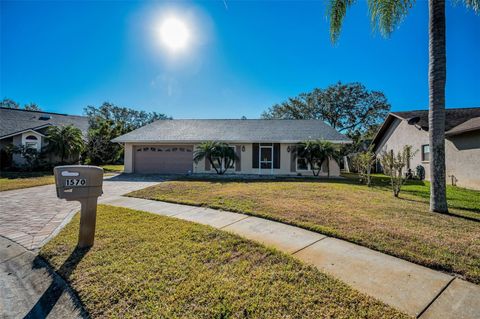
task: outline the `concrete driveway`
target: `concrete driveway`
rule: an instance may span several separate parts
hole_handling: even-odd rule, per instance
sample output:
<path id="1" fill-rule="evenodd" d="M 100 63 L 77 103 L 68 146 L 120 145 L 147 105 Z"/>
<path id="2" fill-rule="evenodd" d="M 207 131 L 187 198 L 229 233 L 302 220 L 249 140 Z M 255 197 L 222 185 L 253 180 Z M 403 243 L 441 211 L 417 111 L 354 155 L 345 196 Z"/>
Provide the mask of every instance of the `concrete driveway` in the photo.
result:
<path id="1" fill-rule="evenodd" d="M 0 192 L 0 235 L 9 239 L 17 243 L 30 250 L 35 250 L 39 248 L 44 244 L 61 229 L 64 225 L 70 221 L 73 216 L 80 208 L 79 202 L 68 202 L 57 198 L 54 184 L 10 191 Z M 99 199 L 99 203 L 111 200 L 126 193 L 153 185 L 164 180 L 161 176 L 135 176 L 119 175 L 117 176 L 105 178 L 103 187 L 104 193 Z"/>

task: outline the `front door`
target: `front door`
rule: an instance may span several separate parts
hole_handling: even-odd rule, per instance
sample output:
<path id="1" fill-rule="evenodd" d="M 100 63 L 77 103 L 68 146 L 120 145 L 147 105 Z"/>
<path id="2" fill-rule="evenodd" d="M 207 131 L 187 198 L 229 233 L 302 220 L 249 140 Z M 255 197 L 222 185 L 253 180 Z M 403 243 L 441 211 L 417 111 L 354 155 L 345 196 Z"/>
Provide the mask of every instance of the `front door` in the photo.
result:
<path id="1" fill-rule="evenodd" d="M 259 168 L 260 174 L 273 174 L 273 146 L 260 146 L 259 159 Z"/>

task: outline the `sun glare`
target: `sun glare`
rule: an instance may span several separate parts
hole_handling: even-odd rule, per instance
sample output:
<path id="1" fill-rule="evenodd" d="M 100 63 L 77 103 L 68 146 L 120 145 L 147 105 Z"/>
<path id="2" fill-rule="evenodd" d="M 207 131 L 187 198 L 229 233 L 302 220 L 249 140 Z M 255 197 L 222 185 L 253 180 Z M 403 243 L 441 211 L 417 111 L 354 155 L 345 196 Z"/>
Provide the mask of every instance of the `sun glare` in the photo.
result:
<path id="1" fill-rule="evenodd" d="M 160 24 L 159 33 L 160 39 L 165 46 L 172 51 L 179 51 L 183 50 L 187 47 L 190 37 L 190 33 L 186 24 L 181 20 L 175 17 L 168 17 Z"/>

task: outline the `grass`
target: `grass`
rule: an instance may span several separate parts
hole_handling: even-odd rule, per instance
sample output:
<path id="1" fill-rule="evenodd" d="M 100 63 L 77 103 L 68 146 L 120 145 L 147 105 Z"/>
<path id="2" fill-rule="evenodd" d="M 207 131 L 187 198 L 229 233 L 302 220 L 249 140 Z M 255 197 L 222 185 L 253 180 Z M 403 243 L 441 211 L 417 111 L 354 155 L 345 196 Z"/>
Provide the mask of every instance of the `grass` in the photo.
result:
<path id="1" fill-rule="evenodd" d="M 78 233 L 79 214 L 55 238 L 42 248 L 40 255 L 50 263 L 70 284 L 91 316 L 95 318 L 121 317 L 126 318 L 334 318 L 405 318 L 405 315 L 381 303 L 354 290 L 337 280 L 284 254 L 228 233 L 206 226 L 129 209 L 99 205 L 95 245 L 83 256 L 74 251 Z"/>
<path id="2" fill-rule="evenodd" d="M 385 181 L 385 177 L 375 176 L 374 187 L 369 188 L 352 179 L 338 180 L 288 179 L 271 181 L 259 180 L 244 181 L 234 180 L 181 180 L 165 182 L 148 188 L 130 193 L 129 196 L 217 208 L 249 214 L 288 223 L 352 242 L 435 269 L 458 274 L 475 283 L 480 283 L 480 192 L 448 187 L 448 194 L 452 215 L 430 213 L 425 192 L 428 192 L 428 185 L 411 184 L 405 186 L 405 190 L 400 194 L 401 198 L 394 198 Z"/>
<path id="3" fill-rule="evenodd" d="M 54 178 L 51 172 L 0 172 L 0 191 L 3 191 L 19 189 L 37 186 L 52 184 L 54 183 Z"/>
<path id="4" fill-rule="evenodd" d="M 4 191 L 11 190 L 20 189 L 38 186 L 46 185 L 55 183 L 53 175 L 53 171 L 45 171 L 43 172 L 0 172 L 0 191 Z M 114 173 L 123 172 L 123 165 L 103 165 L 102 167 L 106 175 Z"/>
<path id="5" fill-rule="evenodd" d="M 122 173 L 124 170 L 124 165 L 122 164 L 120 165 L 105 165 L 99 166 L 103 168 L 105 172 L 109 172 Z"/>

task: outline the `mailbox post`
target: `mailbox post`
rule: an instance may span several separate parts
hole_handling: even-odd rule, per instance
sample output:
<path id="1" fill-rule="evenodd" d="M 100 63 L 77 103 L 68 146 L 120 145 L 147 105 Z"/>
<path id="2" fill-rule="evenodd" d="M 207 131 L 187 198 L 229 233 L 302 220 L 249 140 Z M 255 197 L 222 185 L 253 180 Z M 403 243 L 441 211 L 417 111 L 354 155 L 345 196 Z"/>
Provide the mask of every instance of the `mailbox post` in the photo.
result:
<path id="1" fill-rule="evenodd" d="M 94 242 L 96 220 L 97 200 L 103 193 L 102 187 L 103 183 L 103 169 L 95 166 L 71 165 L 67 166 L 58 166 L 54 168 L 54 173 L 56 185 L 57 197 L 69 201 L 78 201 L 81 203 L 80 224 L 78 247 L 82 248 L 92 246 Z"/>

